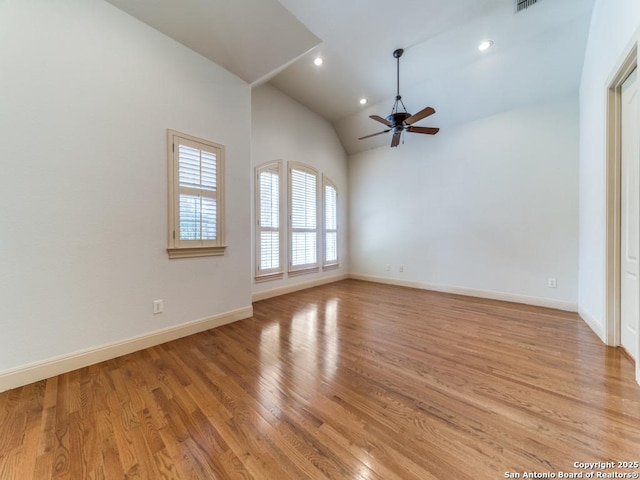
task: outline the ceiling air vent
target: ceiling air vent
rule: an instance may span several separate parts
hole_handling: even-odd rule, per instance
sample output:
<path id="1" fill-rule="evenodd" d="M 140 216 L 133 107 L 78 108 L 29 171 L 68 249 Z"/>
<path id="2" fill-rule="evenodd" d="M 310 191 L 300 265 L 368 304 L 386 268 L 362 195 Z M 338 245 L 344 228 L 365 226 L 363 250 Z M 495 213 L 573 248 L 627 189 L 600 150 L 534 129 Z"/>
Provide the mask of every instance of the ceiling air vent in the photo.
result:
<path id="1" fill-rule="evenodd" d="M 516 12 L 519 12 L 533 5 L 539 1 L 537 0 L 515 0 L 516 2 Z"/>

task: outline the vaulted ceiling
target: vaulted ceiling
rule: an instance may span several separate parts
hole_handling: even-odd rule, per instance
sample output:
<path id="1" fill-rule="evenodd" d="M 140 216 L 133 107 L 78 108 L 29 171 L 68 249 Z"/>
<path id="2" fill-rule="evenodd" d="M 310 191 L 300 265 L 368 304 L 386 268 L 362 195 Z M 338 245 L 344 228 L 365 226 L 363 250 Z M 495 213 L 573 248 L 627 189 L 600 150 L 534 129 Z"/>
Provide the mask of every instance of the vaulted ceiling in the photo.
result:
<path id="1" fill-rule="evenodd" d="M 578 89 L 594 0 L 542 0 L 517 14 L 514 0 L 232 0 L 106 0 L 114 5 L 221 65 L 252 85 L 268 82 L 333 123 L 346 151 L 350 154 L 388 144 L 391 136 L 381 135 L 364 141 L 357 138 L 381 130 L 382 125 L 368 118 L 372 113 L 385 117 L 390 112 L 396 91 L 396 61 L 391 54 L 397 47 L 406 49 L 401 61 L 400 90 L 407 108 L 411 114 L 430 104 L 438 112 L 418 124 L 445 128 L 503 111 L 567 95 Z M 406 135 L 406 141 L 428 143 L 431 137 L 424 135 Z M 495 43 L 488 51 L 480 52 L 476 46 L 487 38 Z M 319 55 L 325 61 L 317 68 L 312 61 Z M 359 105 L 360 98 L 367 98 L 367 105 Z"/>

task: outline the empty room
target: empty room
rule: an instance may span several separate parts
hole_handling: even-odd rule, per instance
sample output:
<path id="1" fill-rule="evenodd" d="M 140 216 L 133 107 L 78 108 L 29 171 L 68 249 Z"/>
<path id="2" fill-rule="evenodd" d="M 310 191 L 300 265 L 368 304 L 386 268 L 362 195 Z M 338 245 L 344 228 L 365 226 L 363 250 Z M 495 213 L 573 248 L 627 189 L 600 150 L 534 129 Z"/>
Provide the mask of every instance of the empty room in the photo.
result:
<path id="1" fill-rule="evenodd" d="M 488 480 L 510 478 L 640 478 L 640 81 L 638 77 L 640 3 L 636 0 L 305 0 L 0 0 L 0 157 L 2 164 L 0 266 L 0 480 L 97 479 L 233 479 Z"/>

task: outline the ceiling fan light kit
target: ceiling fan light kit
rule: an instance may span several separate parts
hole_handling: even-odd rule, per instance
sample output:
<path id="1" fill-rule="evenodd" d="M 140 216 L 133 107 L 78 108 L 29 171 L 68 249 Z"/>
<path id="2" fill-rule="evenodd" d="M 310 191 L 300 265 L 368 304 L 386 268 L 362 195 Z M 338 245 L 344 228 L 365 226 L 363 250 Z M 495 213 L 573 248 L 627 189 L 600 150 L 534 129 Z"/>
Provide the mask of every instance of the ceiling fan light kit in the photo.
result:
<path id="1" fill-rule="evenodd" d="M 408 113 L 399 92 L 399 61 L 404 52 L 404 49 L 397 49 L 393 52 L 393 56 L 397 59 L 397 92 L 391 114 L 384 118 L 377 115 L 372 115 L 369 117 L 389 127 L 387 130 L 358 138 L 361 140 L 393 131 L 393 136 L 391 142 L 391 147 L 397 147 L 400 141 L 403 132 L 416 133 L 434 135 L 439 131 L 439 128 L 413 126 L 413 124 L 435 113 L 435 109 L 431 107 L 427 107 L 415 114 Z"/>

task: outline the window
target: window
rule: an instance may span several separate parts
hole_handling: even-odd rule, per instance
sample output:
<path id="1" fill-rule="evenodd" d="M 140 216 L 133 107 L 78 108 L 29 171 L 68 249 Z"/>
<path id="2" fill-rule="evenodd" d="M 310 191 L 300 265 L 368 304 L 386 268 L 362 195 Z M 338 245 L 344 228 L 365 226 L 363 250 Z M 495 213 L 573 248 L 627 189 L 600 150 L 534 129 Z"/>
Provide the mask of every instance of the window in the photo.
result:
<path id="1" fill-rule="evenodd" d="M 323 267 L 338 266 L 337 230 L 337 191 L 335 185 L 325 176 L 323 176 L 323 199 L 324 227 L 323 231 L 324 241 Z"/>
<path id="2" fill-rule="evenodd" d="M 256 218 L 255 245 L 255 281 L 263 281 L 283 278 L 286 272 L 289 276 L 317 272 L 321 269 L 331 269 L 339 266 L 338 236 L 338 205 L 337 188 L 329 178 L 323 175 L 320 183 L 320 172 L 308 165 L 295 162 L 288 162 L 280 161 L 272 161 L 255 167 L 255 214 Z M 284 221 L 284 212 L 288 212 L 288 222 Z M 285 258 L 288 258 L 288 270 L 284 266 Z"/>
<path id="3" fill-rule="evenodd" d="M 290 274 L 311 272 L 318 271 L 318 238 L 317 191 L 318 175 L 316 170 L 306 165 L 289 162 L 289 243 L 290 261 L 289 270 Z"/>
<path id="4" fill-rule="evenodd" d="M 257 221 L 256 250 L 256 263 L 257 267 L 256 278 L 263 280 L 282 277 L 282 236 L 281 213 L 281 180 L 282 162 L 278 161 L 263 165 L 256 168 L 256 183 L 255 187 L 256 197 L 256 217 Z"/>
<path id="5" fill-rule="evenodd" d="M 169 212 L 169 245 L 168 252 L 170 258 L 217 255 L 224 254 L 223 208 L 224 192 L 224 146 L 170 130 L 168 130 L 168 142 Z"/>

